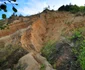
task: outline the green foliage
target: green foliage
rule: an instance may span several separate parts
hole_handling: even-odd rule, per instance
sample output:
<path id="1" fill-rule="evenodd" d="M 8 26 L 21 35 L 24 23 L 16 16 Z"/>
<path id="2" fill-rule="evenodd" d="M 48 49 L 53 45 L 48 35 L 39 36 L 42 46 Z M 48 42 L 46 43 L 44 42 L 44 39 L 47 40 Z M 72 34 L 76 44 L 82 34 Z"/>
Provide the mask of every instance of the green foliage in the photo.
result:
<path id="1" fill-rule="evenodd" d="M 14 12 L 17 12 L 17 9 L 14 7 L 12 8 Z"/>
<path id="2" fill-rule="evenodd" d="M 56 42 L 50 41 L 46 43 L 41 51 L 42 55 L 47 58 L 48 61 L 52 64 L 54 64 L 55 60 L 54 61 L 54 57 L 51 57 L 56 54 Z"/>
<path id="3" fill-rule="evenodd" d="M 82 12 L 85 12 L 85 6 L 80 6 L 79 10 Z"/>
<path id="4" fill-rule="evenodd" d="M 9 24 L 4 21 L 6 20 L 0 20 L 0 30 L 6 29 L 10 26 L 7 25 Z"/>
<path id="5" fill-rule="evenodd" d="M 72 33 L 74 34 L 69 38 L 73 41 L 76 41 L 81 39 L 83 36 L 82 37 L 82 32 L 78 30 L 76 30 Z"/>
<path id="6" fill-rule="evenodd" d="M 80 47 L 81 47 L 78 59 L 79 59 L 81 67 L 82 67 L 82 70 L 85 70 L 85 40 L 83 40 Z"/>
<path id="7" fill-rule="evenodd" d="M 45 68 L 46 68 L 44 64 L 42 64 L 40 68 L 40 70 L 45 70 Z"/>
<path id="8" fill-rule="evenodd" d="M 51 52 L 52 54 L 55 50 L 55 46 L 54 42 L 50 41 L 48 42 L 47 42 L 41 51 L 44 56 L 48 59 L 49 59 Z"/>
<path id="9" fill-rule="evenodd" d="M 85 6 L 79 6 L 70 4 L 68 5 L 63 5 L 60 7 L 59 7 L 58 11 L 66 11 L 74 13 L 81 12 L 85 12 Z"/>
<path id="10" fill-rule="evenodd" d="M 82 70 L 85 70 L 85 40 L 84 35 L 80 32 L 83 32 L 83 29 L 79 29 L 79 30 L 74 31 L 73 36 L 71 38 L 72 40 L 76 39 L 76 41 L 73 49 L 72 50 L 75 55 L 76 55 L 78 63 L 79 62 L 80 63 Z M 76 47 L 76 45 L 77 45 L 77 46 Z"/>
<path id="11" fill-rule="evenodd" d="M 7 12 L 6 8 L 8 7 L 4 4 L 1 4 L 0 7 L 4 12 Z"/>
<path id="12" fill-rule="evenodd" d="M 69 11 L 73 13 L 75 13 L 79 11 L 79 7 L 76 5 L 71 5 L 71 6 Z"/>
<path id="13" fill-rule="evenodd" d="M 4 3 L 0 5 L 0 11 L 4 10 L 2 11 L 7 12 L 7 3 L 6 2 L 2 2 Z M 17 12 L 17 9 L 13 6 L 15 5 L 19 5 L 15 3 L 14 5 L 12 2 L 16 2 L 16 0 L 7 0 L 11 5 L 12 3 L 11 7 L 12 5 L 12 10 L 15 12 Z M 5 19 L 6 19 L 6 14 L 2 14 L 2 18 Z"/>
<path id="14" fill-rule="evenodd" d="M 2 11 L 7 12 L 7 3 L 8 5 L 7 1 L 11 4 L 13 12 L 16 13 L 17 11 L 17 9 L 13 6 L 15 5 L 19 5 L 15 3 L 11 3 L 14 2 L 16 2 L 16 0 L 8 0 L 6 1 L 7 2 L 3 1 L 3 4 L 0 5 L 0 11 L 4 10 Z M 4 24 L 1 26 L 0 24 L 0 29 L 6 29 L 4 28 L 8 26 L 7 25 L 3 26 Z M 6 19 L 6 14 L 2 14 L 2 18 L 5 19 Z"/>
<path id="15" fill-rule="evenodd" d="M 6 14 L 2 14 L 2 18 L 6 19 L 4 18 L 6 18 Z"/>

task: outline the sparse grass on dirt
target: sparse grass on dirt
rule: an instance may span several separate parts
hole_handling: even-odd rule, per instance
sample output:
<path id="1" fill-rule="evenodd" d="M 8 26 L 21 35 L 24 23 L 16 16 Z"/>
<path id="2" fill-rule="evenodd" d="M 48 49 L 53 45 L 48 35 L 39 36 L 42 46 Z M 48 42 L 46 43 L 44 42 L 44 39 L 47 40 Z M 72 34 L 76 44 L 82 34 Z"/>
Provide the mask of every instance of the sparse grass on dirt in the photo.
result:
<path id="1" fill-rule="evenodd" d="M 41 52 L 44 57 L 46 57 L 46 58 L 50 64 L 51 63 L 54 67 L 55 60 L 54 57 L 51 57 L 56 54 L 56 42 L 52 41 L 50 41 L 46 43 L 42 49 Z"/>
<path id="2" fill-rule="evenodd" d="M 77 63 L 78 61 L 82 69 L 83 70 L 85 70 L 85 37 L 83 31 L 84 33 L 84 28 L 80 28 L 76 30 L 75 30 L 72 37 L 71 38 L 71 39 L 74 43 L 74 48 L 72 49 L 74 54 L 76 55 Z"/>

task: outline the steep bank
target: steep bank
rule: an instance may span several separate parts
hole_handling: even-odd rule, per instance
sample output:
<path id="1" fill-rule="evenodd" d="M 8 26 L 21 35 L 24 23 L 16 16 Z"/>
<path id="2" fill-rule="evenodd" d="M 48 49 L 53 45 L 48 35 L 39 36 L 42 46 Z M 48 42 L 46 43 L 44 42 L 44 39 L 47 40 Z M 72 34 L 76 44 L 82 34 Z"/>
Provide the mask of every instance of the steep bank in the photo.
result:
<path id="1" fill-rule="evenodd" d="M 23 18 L 23 16 L 21 20 L 16 20 L 12 21 L 15 23 L 11 23 L 9 26 L 9 29 L 1 30 L 0 31 L 0 38 L 1 36 L 0 40 L 1 42 L 0 44 L 5 44 L 4 45 L 4 46 L 3 48 L 2 45 L 0 47 L 2 52 L 3 51 L 1 55 L 6 52 L 6 53 L 9 51 L 4 50 L 3 52 L 4 47 L 6 50 L 7 47 L 9 49 L 7 45 L 8 45 L 12 44 L 13 46 L 19 45 L 18 48 L 18 50 L 21 46 L 22 47 L 28 52 L 33 52 L 33 54 L 28 54 L 27 58 L 28 56 L 28 59 L 30 55 L 31 56 L 35 62 L 39 60 L 37 60 L 34 58 L 37 57 L 37 59 L 38 59 L 37 55 L 39 55 L 34 52 L 37 51 L 39 54 L 42 48 L 45 44 L 46 43 L 50 41 L 58 41 L 62 40 L 62 36 L 66 36 L 64 37 L 68 36 L 66 35 L 71 36 L 73 31 L 76 29 L 81 28 L 85 26 L 85 21 L 84 16 L 77 16 L 76 18 L 75 14 L 73 14 L 66 12 L 62 12 L 50 11 L 46 11 L 32 17 L 29 17 Z M 6 58 L 11 55 L 12 56 L 13 51 L 8 53 L 10 53 L 7 57 L 5 53 L 4 56 L 6 56 Z M 2 55 L 2 59 L 4 58 Z M 42 62 L 40 59 L 39 61 Z M 38 61 L 39 64 L 40 66 L 41 64 L 39 63 Z M 16 47 L 12 48 L 14 49 Z M 13 50 L 15 51 L 17 49 Z M 38 54 L 40 55 L 40 56 L 42 55 Z M 33 56 L 34 54 L 35 56 Z"/>

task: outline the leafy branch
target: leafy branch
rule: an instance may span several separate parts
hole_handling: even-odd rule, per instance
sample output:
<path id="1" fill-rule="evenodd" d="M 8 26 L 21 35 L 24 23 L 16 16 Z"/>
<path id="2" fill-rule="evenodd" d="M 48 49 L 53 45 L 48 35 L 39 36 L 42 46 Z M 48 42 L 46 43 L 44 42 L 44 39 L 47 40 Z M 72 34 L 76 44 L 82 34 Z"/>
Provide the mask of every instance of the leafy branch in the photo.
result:
<path id="1" fill-rule="evenodd" d="M 16 0 L 5 0 L 7 1 L 3 2 L 4 3 L 0 5 L 0 11 L 4 10 L 2 11 L 7 12 L 7 2 L 8 2 L 12 5 L 12 9 L 16 14 L 17 10 L 14 5 L 18 5 L 16 2 Z M 5 19 L 6 19 L 6 14 L 2 14 L 2 18 Z M 13 4 L 13 2 L 14 2 L 14 3 Z"/>

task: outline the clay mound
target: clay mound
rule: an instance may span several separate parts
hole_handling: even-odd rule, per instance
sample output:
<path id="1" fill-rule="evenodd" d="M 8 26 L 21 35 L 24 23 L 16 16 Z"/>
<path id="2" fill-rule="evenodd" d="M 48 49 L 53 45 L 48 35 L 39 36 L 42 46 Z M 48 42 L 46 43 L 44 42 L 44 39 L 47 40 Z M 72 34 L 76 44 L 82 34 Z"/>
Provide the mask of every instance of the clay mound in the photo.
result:
<path id="1" fill-rule="evenodd" d="M 18 30 L 26 28 L 30 25 L 32 25 L 32 23 L 36 21 L 38 18 L 36 14 L 35 16 L 25 17 L 24 17 L 17 19 L 16 17 L 16 19 L 11 22 L 13 23 L 10 23 L 8 27 L 6 29 L 2 30 L 0 30 L 0 37 L 1 37 L 13 34 L 15 32 Z M 10 21 L 12 20 L 10 19 L 9 19 Z M 13 19 L 13 18 L 12 17 L 12 19 Z"/>

